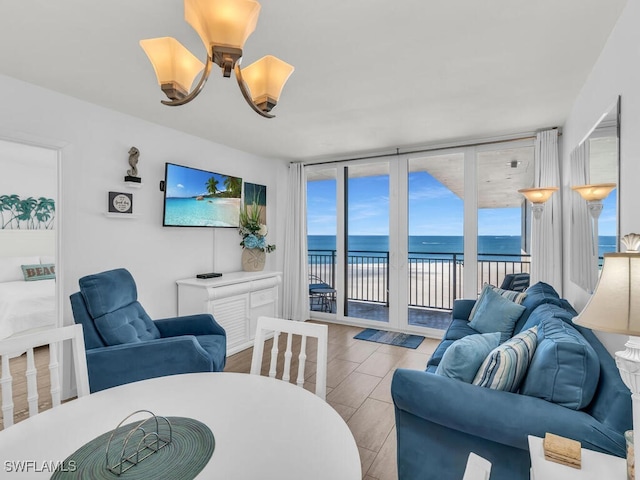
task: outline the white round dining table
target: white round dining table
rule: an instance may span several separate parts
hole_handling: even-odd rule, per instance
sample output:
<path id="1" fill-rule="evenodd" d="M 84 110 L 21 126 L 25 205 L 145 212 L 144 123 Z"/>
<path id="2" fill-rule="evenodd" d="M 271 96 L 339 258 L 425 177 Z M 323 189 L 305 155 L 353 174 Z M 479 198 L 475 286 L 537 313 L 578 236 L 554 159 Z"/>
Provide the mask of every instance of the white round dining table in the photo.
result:
<path id="1" fill-rule="evenodd" d="M 156 378 L 119 386 L 73 400 L 18 423 L 0 432 L 0 478 L 49 478 L 52 472 L 41 469 L 45 462 L 61 462 L 78 449 L 98 436 L 114 429 L 127 416 L 137 410 L 148 410 L 159 416 L 193 418 L 208 426 L 215 438 L 215 448 L 209 461 L 197 478 L 216 480 L 361 480 L 361 468 L 358 450 L 352 434 L 345 422 L 329 404 L 310 392 L 287 382 L 262 376 L 236 373 L 195 373 Z M 31 462 L 29 471 L 15 472 L 18 461 Z"/>

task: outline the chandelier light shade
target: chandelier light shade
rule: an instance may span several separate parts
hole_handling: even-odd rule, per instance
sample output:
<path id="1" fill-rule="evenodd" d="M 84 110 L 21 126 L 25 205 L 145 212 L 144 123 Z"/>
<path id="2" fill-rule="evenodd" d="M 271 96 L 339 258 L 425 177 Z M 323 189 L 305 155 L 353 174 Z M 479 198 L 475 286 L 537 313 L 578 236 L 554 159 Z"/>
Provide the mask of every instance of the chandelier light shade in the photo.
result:
<path id="1" fill-rule="evenodd" d="M 532 204 L 532 211 L 535 218 L 538 219 L 541 217 L 545 202 L 548 201 L 554 192 L 558 191 L 559 187 L 537 187 L 517 190 Z"/>
<path id="2" fill-rule="evenodd" d="M 277 104 L 284 85 L 295 68 L 280 59 L 270 55 L 264 57 L 250 65 L 242 69 L 242 76 L 251 94 L 252 101 L 262 109 L 268 111 Z"/>
<path id="3" fill-rule="evenodd" d="M 172 94 L 166 93 L 171 98 L 175 98 L 175 96 L 180 94 L 184 96 L 188 93 L 195 78 L 204 67 L 203 63 L 179 42 L 175 39 L 170 37 L 163 37 L 161 38 L 149 39 L 140 41 L 141 46 L 147 55 L 154 68 L 158 82 L 164 92 L 168 91 Z M 171 92 L 173 90 L 177 92 Z"/>
<path id="4" fill-rule="evenodd" d="M 215 46 L 219 45 L 242 49 L 247 39 L 256 28 L 261 6 L 257 1 L 251 0 L 185 0 L 185 19 L 196 31 L 200 37 L 205 47 L 209 51 Z"/>
<path id="5" fill-rule="evenodd" d="M 166 105 L 173 106 L 183 105 L 191 101 L 200 93 L 210 74 L 213 63 L 221 68 L 224 77 L 230 77 L 233 70 L 243 96 L 252 109 L 263 117 L 271 118 L 275 116 L 269 113 L 278 102 L 282 88 L 295 68 L 271 55 L 265 57 L 244 69 L 240 68 L 244 44 L 256 27 L 261 7 L 256 0 L 184 0 L 185 19 L 199 35 L 207 52 L 206 64 L 203 64 L 175 39 L 168 37 L 144 40 L 139 42 L 152 63 L 162 89 L 169 99 L 161 102 Z M 191 89 L 195 76 L 203 70 L 198 83 Z M 246 73 L 248 79 L 243 78 Z"/>
<path id="6" fill-rule="evenodd" d="M 617 185 L 614 183 L 604 183 L 600 184 L 596 184 L 570 187 L 580 194 L 584 200 L 591 202 L 594 201 L 601 201 L 605 199 L 609 194 Z"/>

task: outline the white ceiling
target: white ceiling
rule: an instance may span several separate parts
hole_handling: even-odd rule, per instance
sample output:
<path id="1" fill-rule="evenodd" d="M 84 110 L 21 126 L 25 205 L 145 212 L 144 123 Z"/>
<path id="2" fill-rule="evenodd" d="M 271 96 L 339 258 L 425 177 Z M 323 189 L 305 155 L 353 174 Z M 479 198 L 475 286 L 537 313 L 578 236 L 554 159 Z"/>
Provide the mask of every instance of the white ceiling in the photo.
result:
<path id="1" fill-rule="evenodd" d="M 245 45 L 244 66 L 267 54 L 272 54 L 297 67 L 283 91 L 274 119 L 262 119 L 245 104 L 234 79 L 223 79 L 217 67 L 197 100 L 183 107 L 165 107 L 151 66 L 138 43 L 140 39 L 172 35 L 203 60 L 206 54 L 199 37 L 183 19 L 183 3 L 179 0 L 4 0 L 0 5 L 0 73 L 243 150 L 267 157 L 309 160 L 354 156 L 376 151 L 394 151 L 399 148 L 498 136 L 562 125 L 627 0 L 438 0 L 322 0 L 264 0 L 257 28 Z"/>

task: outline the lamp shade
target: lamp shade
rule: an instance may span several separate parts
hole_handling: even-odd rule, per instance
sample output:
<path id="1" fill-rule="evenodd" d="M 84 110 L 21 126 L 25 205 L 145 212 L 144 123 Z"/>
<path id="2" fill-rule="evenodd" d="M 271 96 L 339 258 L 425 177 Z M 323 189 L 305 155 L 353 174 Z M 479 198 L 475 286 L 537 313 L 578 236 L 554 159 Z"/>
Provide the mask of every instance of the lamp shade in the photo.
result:
<path id="1" fill-rule="evenodd" d="M 519 189 L 518 192 L 524 195 L 527 200 L 534 204 L 541 204 L 546 202 L 551 197 L 553 193 L 559 189 L 558 187 L 538 187 L 536 188 Z"/>
<path id="2" fill-rule="evenodd" d="M 179 42 L 175 39 L 170 37 L 141 40 L 140 44 L 154 67 L 159 85 L 175 83 L 179 85 L 185 92 L 189 91 L 195 77 L 203 68 L 204 64 Z"/>
<path id="3" fill-rule="evenodd" d="M 574 323 L 595 330 L 636 336 L 640 335 L 640 253 L 604 253 L 604 262 L 601 274 L 595 290 L 591 298 L 579 316 L 574 319 Z"/>
<path id="4" fill-rule="evenodd" d="M 258 19 L 261 7 L 257 1 L 251 0 L 184 0 L 185 19 L 197 32 L 209 52 L 214 44 L 242 49 L 246 40 L 255 29 Z"/>
<path id="5" fill-rule="evenodd" d="M 605 199 L 609 194 L 617 185 L 614 183 L 604 183 L 600 184 L 596 184 L 586 185 L 571 187 L 573 190 L 578 192 L 582 196 L 584 200 L 591 201 L 600 201 Z"/>
<path id="6" fill-rule="evenodd" d="M 294 67 L 279 59 L 273 56 L 268 55 L 242 69 L 242 77 L 250 91 L 253 101 L 257 103 L 266 98 L 273 100 L 277 103 L 284 85 L 294 70 Z"/>

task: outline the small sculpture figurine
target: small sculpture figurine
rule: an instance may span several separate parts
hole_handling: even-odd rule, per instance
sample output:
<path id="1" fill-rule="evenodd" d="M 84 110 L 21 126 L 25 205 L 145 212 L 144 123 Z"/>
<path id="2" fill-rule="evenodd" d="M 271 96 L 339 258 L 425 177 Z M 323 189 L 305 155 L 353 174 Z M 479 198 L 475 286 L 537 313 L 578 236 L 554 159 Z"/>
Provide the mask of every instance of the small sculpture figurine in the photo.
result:
<path id="1" fill-rule="evenodd" d="M 140 151 L 134 146 L 132 146 L 129 151 L 129 164 L 131 167 L 131 169 L 127 170 L 127 176 L 125 176 L 125 181 L 129 182 L 133 182 L 140 183 L 142 179 L 136 175 L 138 175 L 137 165 L 139 158 Z"/>

